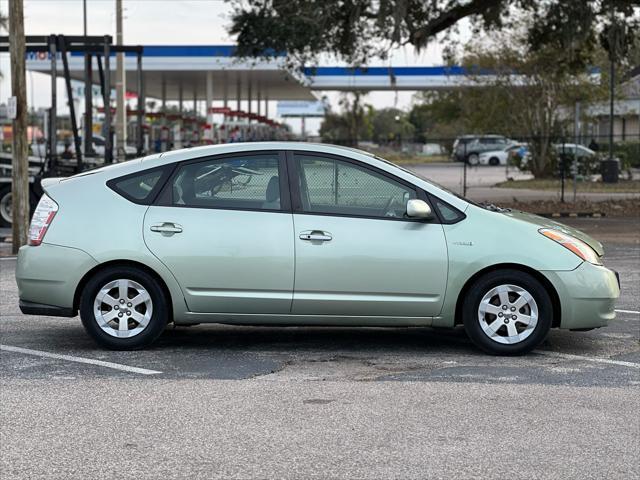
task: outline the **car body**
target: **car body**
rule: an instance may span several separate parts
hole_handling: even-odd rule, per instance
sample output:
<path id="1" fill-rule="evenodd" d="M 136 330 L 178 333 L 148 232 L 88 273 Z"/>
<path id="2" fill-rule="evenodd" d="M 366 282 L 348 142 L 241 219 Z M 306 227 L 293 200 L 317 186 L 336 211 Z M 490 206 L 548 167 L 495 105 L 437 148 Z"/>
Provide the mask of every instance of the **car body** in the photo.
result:
<path id="1" fill-rule="evenodd" d="M 550 328 L 587 329 L 603 326 L 615 316 L 614 305 L 620 291 L 616 275 L 602 265 L 602 244 L 574 229 L 534 215 L 477 205 L 372 154 L 344 147 L 290 142 L 228 144 L 173 151 L 113 165 L 67 178 L 44 180 L 45 194 L 32 218 L 29 245 L 20 248 L 16 275 L 22 312 L 73 317 L 79 310 L 84 327 L 100 345 L 117 349 L 141 348 L 153 341 L 169 322 L 180 324 L 219 323 L 259 325 L 418 326 L 452 327 L 463 323 L 475 344 L 492 353 L 514 354 L 530 350 L 542 341 Z"/>
<path id="2" fill-rule="evenodd" d="M 499 165 L 504 166 L 508 164 L 511 157 L 515 155 L 523 156 L 522 151 L 526 152 L 527 145 L 525 144 L 516 143 L 508 146 L 506 148 L 499 150 L 480 153 L 478 157 L 478 165 L 488 165 L 495 166 Z"/>
<path id="3" fill-rule="evenodd" d="M 560 155 L 564 154 L 570 157 L 576 156 L 578 159 L 586 157 L 592 157 L 596 155 L 596 152 L 580 144 L 570 143 L 566 143 L 564 144 L 554 144 L 554 147 L 558 154 Z"/>
<path id="4" fill-rule="evenodd" d="M 578 163 L 578 165 L 589 161 L 595 159 L 597 160 L 597 153 L 581 144 L 569 143 L 551 145 L 559 158 L 564 157 L 568 163 L 573 161 L 575 159 Z M 531 158 L 531 152 L 528 150 L 522 158 L 521 167 L 525 168 Z"/>
<path id="5" fill-rule="evenodd" d="M 464 135 L 459 137 L 454 141 L 453 148 L 453 159 L 456 161 L 466 161 L 472 165 L 477 165 L 479 155 L 483 152 L 501 150 L 515 142 L 501 135 Z"/>

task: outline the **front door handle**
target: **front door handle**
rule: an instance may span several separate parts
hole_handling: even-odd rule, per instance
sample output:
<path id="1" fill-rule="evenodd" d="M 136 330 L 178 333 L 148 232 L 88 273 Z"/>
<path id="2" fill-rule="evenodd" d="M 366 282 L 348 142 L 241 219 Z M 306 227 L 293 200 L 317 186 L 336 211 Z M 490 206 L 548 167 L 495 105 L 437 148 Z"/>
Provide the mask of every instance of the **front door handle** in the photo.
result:
<path id="1" fill-rule="evenodd" d="M 315 241 L 326 242 L 332 240 L 332 236 L 329 232 L 325 232 L 320 230 L 310 230 L 306 231 L 300 232 L 299 237 L 301 240 L 310 241 Z"/>
<path id="2" fill-rule="evenodd" d="M 165 222 L 161 224 L 155 224 L 150 227 L 150 231 L 160 233 L 165 236 L 170 236 L 177 233 L 181 233 L 183 230 L 181 225 L 176 224 L 169 222 Z"/>

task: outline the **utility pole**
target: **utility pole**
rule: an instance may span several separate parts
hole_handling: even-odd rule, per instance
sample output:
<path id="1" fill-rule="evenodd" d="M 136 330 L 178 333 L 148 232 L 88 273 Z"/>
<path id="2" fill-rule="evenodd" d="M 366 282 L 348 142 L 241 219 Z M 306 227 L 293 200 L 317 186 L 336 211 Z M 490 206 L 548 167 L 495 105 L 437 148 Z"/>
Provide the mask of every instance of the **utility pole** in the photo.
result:
<path id="1" fill-rule="evenodd" d="M 575 105 L 574 118 L 574 140 L 576 148 L 572 161 L 573 187 L 573 201 L 576 202 L 577 190 L 578 159 L 577 151 L 578 153 L 577 146 L 580 142 L 580 112 L 581 108 L 580 101 L 576 101 Z"/>
<path id="2" fill-rule="evenodd" d="M 30 218 L 29 197 L 27 121 L 28 117 L 26 97 L 25 52 L 25 42 L 23 0 L 9 0 L 9 17 L 10 53 L 12 95 L 16 101 L 16 114 L 13 120 L 12 143 L 12 219 L 13 225 L 12 250 L 15 255 L 21 246 L 26 245 Z"/>
<path id="3" fill-rule="evenodd" d="M 116 159 L 123 160 L 122 155 L 125 150 L 126 140 L 126 128 L 127 116 L 125 106 L 125 100 L 126 86 L 124 62 L 125 57 L 123 52 L 118 52 L 116 56 L 116 150 Z M 120 46 L 123 45 L 123 15 L 122 0 L 116 0 L 116 45 Z"/>
<path id="4" fill-rule="evenodd" d="M 608 160 L 612 161 L 613 157 L 614 145 L 613 146 L 614 139 L 615 97 L 615 68 L 617 41 L 616 37 L 615 10 L 614 3 L 611 4 L 610 19 L 609 41 L 610 77 L 610 89 L 609 96 L 610 94 L 609 129 L 609 148 L 608 150 L 609 156 Z"/>

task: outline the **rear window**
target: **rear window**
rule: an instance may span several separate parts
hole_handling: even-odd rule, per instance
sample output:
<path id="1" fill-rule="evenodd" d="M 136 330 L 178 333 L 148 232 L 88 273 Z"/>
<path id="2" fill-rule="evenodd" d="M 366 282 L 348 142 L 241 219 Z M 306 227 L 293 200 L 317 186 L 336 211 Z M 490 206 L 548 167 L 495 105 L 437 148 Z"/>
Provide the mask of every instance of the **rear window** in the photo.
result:
<path id="1" fill-rule="evenodd" d="M 160 186 L 166 171 L 165 169 L 153 169 L 110 180 L 107 185 L 119 194 L 127 199 L 136 203 L 146 204 L 151 203 Z"/>

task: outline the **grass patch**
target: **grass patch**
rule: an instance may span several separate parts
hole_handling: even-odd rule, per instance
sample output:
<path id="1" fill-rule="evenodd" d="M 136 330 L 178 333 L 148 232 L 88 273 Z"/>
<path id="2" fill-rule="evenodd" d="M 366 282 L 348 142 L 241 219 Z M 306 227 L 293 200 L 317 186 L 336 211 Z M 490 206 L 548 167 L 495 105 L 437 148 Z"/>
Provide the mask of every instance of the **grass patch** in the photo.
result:
<path id="1" fill-rule="evenodd" d="M 577 184 L 577 192 L 584 193 L 640 193 L 640 180 L 621 180 L 617 183 L 610 183 L 579 181 Z M 507 188 L 541 190 L 552 190 L 559 191 L 561 187 L 561 181 L 556 179 L 528 179 L 526 180 L 510 180 L 496 184 L 496 187 Z M 565 187 L 566 191 L 572 191 L 573 187 L 573 180 L 568 178 L 565 182 Z"/>

